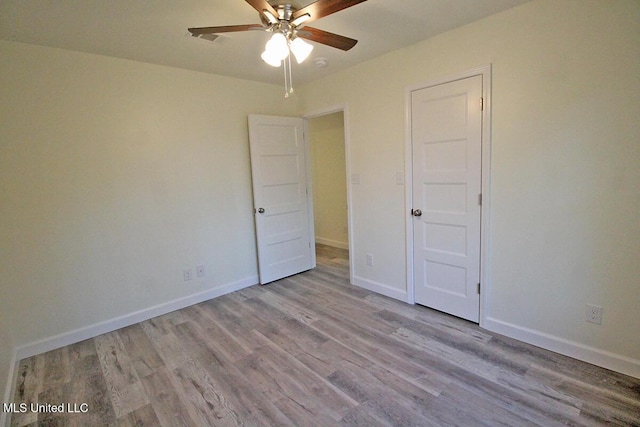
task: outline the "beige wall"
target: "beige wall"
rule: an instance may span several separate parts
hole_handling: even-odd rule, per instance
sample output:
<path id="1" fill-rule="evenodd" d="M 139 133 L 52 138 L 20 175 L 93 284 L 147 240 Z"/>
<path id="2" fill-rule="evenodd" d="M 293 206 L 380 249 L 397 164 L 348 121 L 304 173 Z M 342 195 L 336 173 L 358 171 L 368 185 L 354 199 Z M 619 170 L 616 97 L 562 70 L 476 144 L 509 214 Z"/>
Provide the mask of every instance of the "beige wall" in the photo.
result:
<path id="1" fill-rule="evenodd" d="M 0 277 L 2 281 L 0 375 L 3 393 L 12 349 L 200 293 L 247 280 L 257 283 L 257 268 L 253 216 L 247 122 L 247 113 L 292 115 L 296 111 L 295 100 L 283 100 L 281 87 L 92 55 L 0 41 L 0 189 Z M 206 265 L 207 277 L 183 282 L 183 269 Z"/>
<path id="2" fill-rule="evenodd" d="M 399 293 L 406 292 L 405 223 L 406 219 L 404 189 L 394 183 L 395 172 L 405 170 L 405 87 L 453 75 L 487 64 L 492 64 L 491 226 L 488 294 L 484 326 L 594 361 L 612 360 L 640 377 L 640 319 L 638 286 L 640 246 L 640 120 L 640 2 L 632 0 L 535 1 L 389 54 L 303 87 L 303 111 L 313 111 L 337 104 L 348 104 L 351 172 L 360 174 L 361 185 L 351 185 L 354 280 Z M 585 323 L 585 305 L 589 303 L 604 306 L 602 326 Z M 366 267 L 366 253 L 375 255 L 376 267 Z"/>
<path id="3" fill-rule="evenodd" d="M 315 236 L 316 242 L 348 249 L 347 191 L 344 128 L 344 116 L 342 112 L 339 112 L 309 119 L 310 150 L 311 154 L 313 191 Z"/>

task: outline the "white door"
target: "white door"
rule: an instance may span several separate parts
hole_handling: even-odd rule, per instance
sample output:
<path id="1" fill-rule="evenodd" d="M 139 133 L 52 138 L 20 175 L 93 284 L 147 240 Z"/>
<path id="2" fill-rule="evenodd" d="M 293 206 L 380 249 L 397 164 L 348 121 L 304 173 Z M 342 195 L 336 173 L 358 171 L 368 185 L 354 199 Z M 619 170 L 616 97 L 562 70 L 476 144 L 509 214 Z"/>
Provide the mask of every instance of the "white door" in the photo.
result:
<path id="1" fill-rule="evenodd" d="M 411 92 L 411 123 L 413 182 L 412 206 L 413 210 L 414 287 L 416 302 L 475 322 L 479 322 L 479 306 L 481 205 L 482 75 L 463 79 Z"/>
<path id="2" fill-rule="evenodd" d="M 252 173 L 260 284 L 265 284 L 315 267 L 315 252 L 311 203 L 311 197 L 308 190 L 307 161 L 305 156 L 304 121 L 300 118 L 253 115 L 249 115 L 249 130 Z"/>

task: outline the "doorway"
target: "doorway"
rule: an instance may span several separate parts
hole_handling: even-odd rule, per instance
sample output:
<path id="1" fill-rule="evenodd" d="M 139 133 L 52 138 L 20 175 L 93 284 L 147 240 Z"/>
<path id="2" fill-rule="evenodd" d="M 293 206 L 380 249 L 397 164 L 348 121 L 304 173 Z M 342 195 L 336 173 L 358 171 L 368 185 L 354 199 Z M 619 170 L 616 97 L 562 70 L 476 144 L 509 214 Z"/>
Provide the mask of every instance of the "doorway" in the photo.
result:
<path id="1" fill-rule="evenodd" d="M 349 250 L 349 222 L 347 172 L 347 157 L 345 123 L 345 115 L 344 110 L 340 109 L 306 117 L 309 137 L 309 147 L 313 193 L 315 242 L 319 247 L 318 256 L 323 253 L 332 253 L 331 249 L 336 249 L 344 252 Z M 330 250 L 321 251 L 320 247 Z"/>

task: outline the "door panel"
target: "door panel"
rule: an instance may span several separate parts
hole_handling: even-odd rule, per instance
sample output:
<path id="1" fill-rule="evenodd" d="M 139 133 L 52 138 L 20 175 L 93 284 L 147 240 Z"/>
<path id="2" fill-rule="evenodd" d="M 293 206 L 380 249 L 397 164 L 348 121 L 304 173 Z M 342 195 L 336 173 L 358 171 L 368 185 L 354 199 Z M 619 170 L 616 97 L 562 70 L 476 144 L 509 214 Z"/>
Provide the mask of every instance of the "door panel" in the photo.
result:
<path id="1" fill-rule="evenodd" d="M 304 123 L 301 118 L 249 115 L 249 126 L 251 158 L 260 283 L 265 284 L 313 268 L 315 263 L 315 249 L 313 243 L 313 230 L 309 206 L 310 200 L 307 187 L 307 167 L 303 129 Z"/>
<path id="2" fill-rule="evenodd" d="M 482 76 L 475 76 L 440 85 L 417 90 L 411 93 L 411 128 L 413 168 L 413 208 L 421 210 L 421 215 L 413 217 L 414 273 L 415 302 L 476 322 L 479 322 L 479 301 L 478 286 L 480 274 L 480 214 L 479 195 L 481 191 L 481 146 L 482 124 L 481 98 L 482 94 Z"/>

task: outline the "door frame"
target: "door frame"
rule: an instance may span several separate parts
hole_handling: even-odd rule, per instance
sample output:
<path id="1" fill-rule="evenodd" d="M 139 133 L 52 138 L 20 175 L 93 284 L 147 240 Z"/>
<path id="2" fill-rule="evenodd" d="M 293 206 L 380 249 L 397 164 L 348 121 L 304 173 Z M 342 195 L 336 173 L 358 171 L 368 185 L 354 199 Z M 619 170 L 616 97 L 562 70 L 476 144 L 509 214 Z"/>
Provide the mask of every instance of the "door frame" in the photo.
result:
<path id="1" fill-rule="evenodd" d="M 308 120 L 314 118 L 323 116 L 339 112 L 343 112 L 344 145 L 345 143 L 345 158 L 347 183 L 346 187 L 347 199 L 347 220 L 348 228 L 347 232 L 348 236 L 349 255 L 349 275 L 350 283 L 353 284 L 354 278 L 353 257 L 351 256 L 354 252 L 352 201 L 352 195 L 350 183 L 351 169 L 349 120 L 348 105 L 346 104 L 338 104 L 316 110 L 303 114 L 305 130 L 305 141 L 310 141 L 308 125 Z M 307 157 L 310 162 L 310 142 L 305 147 Z M 312 181 L 311 176 L 308 180 Z M 310 187 L 313 187 L 311 182 Z"/>
<path id="2" fill-rule="evenodd" d="M 471 77 L 482 76 L 483 115 L 482 120 L 481 188 L 482 194 L 481 217 L 480 246 L 480 312 L 479 321 L 481 328 L 489 315 L 490 277 L 489 267 L 490 263 L 490 185 L 491 137 L 491 64 L 489 64 L 463 72 L 405 87 L 405 202 L 406 252 L 407 302 L 415 305 L 414 256 L 414 233 L 414 223 L 410 214 L 413 200 L 413 162 L 411 126 L 411 95 L 413 91 L 436 86 Z"/>

